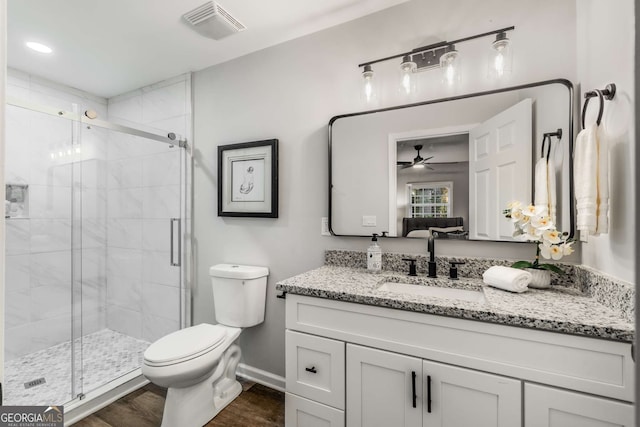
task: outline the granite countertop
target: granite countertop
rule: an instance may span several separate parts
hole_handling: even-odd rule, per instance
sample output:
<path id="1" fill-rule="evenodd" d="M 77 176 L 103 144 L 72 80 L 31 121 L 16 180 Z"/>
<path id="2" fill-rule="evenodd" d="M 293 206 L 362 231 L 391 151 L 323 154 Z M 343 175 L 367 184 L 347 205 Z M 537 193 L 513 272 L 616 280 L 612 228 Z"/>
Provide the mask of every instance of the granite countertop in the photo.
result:
<path id="1" fill-rule="evenodd" d="M 424 276 L 409 277 L 401 273 L 386 271 L 375 274 L 368 273 L 366 269 L 327 265 L 276 283 L 276 289 L 290 293 L 432 314 L 578 335 L 627 342 L 632 342 L 634 338 L 634 324 L 621 318 L 618 313 L 583 294 L 575 287 L 555 286 L 546 290 L 530 289 L 526 292 L 517 294 L 487 286 L 479 279 L 461 279 L 456 281 L 445 278 L 430 279 Z M 377 290 L 383 282 L 399 282 L 480 291 L 484 292 L 484 301 L 476 302 Z"/>

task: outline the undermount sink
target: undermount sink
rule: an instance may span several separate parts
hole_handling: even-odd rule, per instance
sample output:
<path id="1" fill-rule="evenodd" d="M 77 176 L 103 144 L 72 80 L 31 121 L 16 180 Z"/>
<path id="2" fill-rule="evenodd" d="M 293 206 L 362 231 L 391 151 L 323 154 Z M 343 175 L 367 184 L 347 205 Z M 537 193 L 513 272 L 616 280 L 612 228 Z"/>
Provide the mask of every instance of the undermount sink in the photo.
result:
<path id="1" fill-rule="evenodd" d="M 412 295 L 434 297 L 452 300 L 459 300 L 480 303 L 484 303 L 485 301 L 484 293 L 480 290 L 472 290 L 433 286 L 428 286 L 415 284 L 411 284 L 391 282 L 385 282 L 377 289 L 380 291 L 387 291 Z"/>

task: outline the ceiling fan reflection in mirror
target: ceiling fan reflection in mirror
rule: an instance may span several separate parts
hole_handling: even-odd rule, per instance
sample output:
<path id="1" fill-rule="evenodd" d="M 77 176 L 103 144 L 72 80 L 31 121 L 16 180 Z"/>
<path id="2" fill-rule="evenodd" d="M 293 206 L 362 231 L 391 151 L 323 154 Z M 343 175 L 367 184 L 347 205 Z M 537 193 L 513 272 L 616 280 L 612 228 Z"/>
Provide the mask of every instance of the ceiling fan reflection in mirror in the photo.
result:
<path id="1" fill-rule="evenodd" d="M 420 151 L 423 147 L 423 145 L 415 145 L 414 148 L 416 149 L 417 153 L 416 157 L 411 162 L 407 161 L 398 161 L 397 166 L 403 169 L 411 167 L 422 168 L 426 166 L 428 160 L 432 159 L 435 156 L 431 156 L 423 159 L 420 155 Z M 427 168 L 432 169 L 428 167 L 428 165 Z"/>

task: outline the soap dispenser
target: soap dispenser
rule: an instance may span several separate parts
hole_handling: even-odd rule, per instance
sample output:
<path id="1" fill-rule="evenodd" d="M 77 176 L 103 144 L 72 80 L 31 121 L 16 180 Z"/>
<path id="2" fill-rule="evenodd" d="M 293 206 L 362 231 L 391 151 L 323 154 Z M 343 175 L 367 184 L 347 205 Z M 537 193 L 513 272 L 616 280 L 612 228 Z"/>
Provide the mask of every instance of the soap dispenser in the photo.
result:
<path id="1" fill-rule="evenodd" d="M 380 247 L 377 242 L 378 233 L 374 233 L 372 238 L 372 242 L 368 249 L 367 254 L 367 268 L 368 272 L 375 273 L 379 273 L 382 269 L 382 252 Z"/>

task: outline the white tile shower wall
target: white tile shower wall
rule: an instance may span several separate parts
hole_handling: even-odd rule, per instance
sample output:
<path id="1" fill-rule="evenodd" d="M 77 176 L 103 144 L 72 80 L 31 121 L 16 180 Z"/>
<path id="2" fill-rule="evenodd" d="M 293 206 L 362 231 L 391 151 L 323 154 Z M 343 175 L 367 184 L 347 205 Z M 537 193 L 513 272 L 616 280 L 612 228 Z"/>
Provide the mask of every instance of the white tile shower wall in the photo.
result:
<path id="1" fill-rule="evenodd" d="M 170 265 L 170 253 L 169 218 L 180 218 L 181 184 L 181 154 L 178 148 L 132 136 L 112 134 L 108 152 L 107 183 L 108 210 L 107 261 L 107 324 L 110 329 L 152 342 L 165 334 L 179 329 L 180 270 Z M 109 121 L 164 132 L 172 132 L 190 139 L 191 105 L 191 83 L 189 75 L 182 75 L 108 100 Z"/>
<path id="2" fill-rule="evenodd" d="M 6 182 L 29 184 L 29 217 L 22 219 L 7 219 L 6 224 L 6 359 L 10 360 L 71 339 L 71 297 L 82 298 L 83 318 L 83 333 L 87 334 L 106 327 L 106 267 L 105 263 L 106 243 L 106 133 L 98 129 L 74 128 L 71 121 L 8 105 L 6 117 Z M 106 100 L 81 91 L 41 79 L 16 70 L 8 70 L 7 95 L 11 99 L 67 111 L 80 111 L 87 108 L 95 110 L 104 119 L 107 111 Z M 72 214 L 81 214 L 82 222 L 74 228 L 81 233 L 75 244 L 82 245 L 81 268 L 82 289 L 72 296 L 71 273 Z M 82 142 L 81 147 L 73 145 L 74 137 Z M 67 160 L 71 155 L 76 161 L 74 166 Z M 75 197 L 76 212 L 71 206 Z M 72 195 L 73 188 L 78 188 L 76 195 Z"/>

